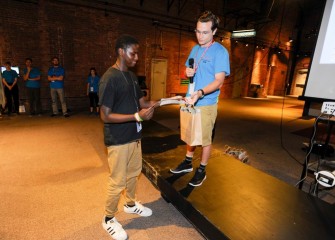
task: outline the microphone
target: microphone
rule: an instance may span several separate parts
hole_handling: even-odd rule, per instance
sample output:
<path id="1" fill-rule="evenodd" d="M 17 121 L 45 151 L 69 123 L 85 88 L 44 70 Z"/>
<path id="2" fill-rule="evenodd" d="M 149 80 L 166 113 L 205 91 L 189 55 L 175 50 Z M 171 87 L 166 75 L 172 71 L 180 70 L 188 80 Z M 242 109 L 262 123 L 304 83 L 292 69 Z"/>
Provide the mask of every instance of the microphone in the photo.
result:
<path id="1" fill-rule="evenodd" d="M 189 63 L 189 67 L 192 68 L 194 67 L 194 59 L 192 58 L 190 58 L 188 62 Z M 195 76 L 191 77 L 190 78 L 190 83 L 193 83 L 193 77 Z"/>

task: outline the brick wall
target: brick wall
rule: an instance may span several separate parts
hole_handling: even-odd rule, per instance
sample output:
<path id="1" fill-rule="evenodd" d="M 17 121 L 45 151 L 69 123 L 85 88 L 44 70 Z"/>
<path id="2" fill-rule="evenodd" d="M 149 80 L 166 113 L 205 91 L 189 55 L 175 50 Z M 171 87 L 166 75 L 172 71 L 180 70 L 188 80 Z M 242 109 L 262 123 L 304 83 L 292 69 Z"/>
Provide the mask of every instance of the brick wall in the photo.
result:
<path id="1" fill-rule="evenodd" d="M 196 1 L 188 1 L 183 9 L 178 9 L 178 4 L 172 4 L 168 11 L 167 6 L 167 1 L 144 1 L 142 6 L 138 0 L 116 1 L 110 1 L 105 5 L 100 1 L 69 0 L 65 1 L 43 0 L 27 1 L 6 0 L 2 2 L 2 12 L 0 20 L 0 62 L 2 66 L 5 61 L 9 61 L 23 69 L 25 57 L 32 57 L 34 65 L 40 68 L 42 72 L 42 89 L 43 109 L 50 110 L 49 86 L 47 80 L 47 72 L 50 65 L 50 59 L 54 56 L 59 56 L 61 65 L 66 69 L 65 93 L 69 107 L 75 109 L 87 108 L 88 100 L 85 94 L 86 80 L 90 67 L 95 67 L 101 76 L 115 60 L 114 47 L 115 40 L 120 34 L 127 33 L 136 37 L 140 42 L 140 60 L 134 70 L 136 74 L 146 76 L 146 82 L 149 87 L 151 81 L 150 64 L 152 58 L 166 58 L 168 62 L 168 74 L 166 86 L 167 97 L 172 92 L 186 92 L 186 87 L 180 85 L 180 78 L 189 51 L 196 42 L 193 31 L 195 24 L 196 15 L 201 12 L 202 7 L 209 9 L 216 9 L 218 13 L 222 15 L 223 1 L 209 1 L 203 6 Z M 222 43 L 228 50 L 231 56 L 231 77 L 227 78 L 221 92 L 221 98 L 247 96 L 249 88 L 254 76 L 262 80 L 269 76 L 267 64 L 262 64 L 258 75 L 252 76 L 255 44 L 251 44 L 248 51 L 243 45 L 231 45 L 230 40 Z M 271 12 L 272 21 L 264 25 L 257 34 L 259 39 L 266 41 L 269 48 L 278 35 L 282 5 L 274 6 L 275 11 Z M 286 79 L 287 69 L 287 62 L 280 61 L 276 71 L 271 73 L 271 87 L 269 94 L 282 94 L 283 83 Z M 287 17 L 281 33 L 281 42 L 288 38 L 293 29 L 292 22 L 296 22 L 295 12 L 298 5 L 294 3 L 286 3 L 296 6 L 291 8 L 286 5 Z M 21 100 L 27 99 L 22 78 L 19 83 Z M 243 5 L 250 2 L 240 0 L 227 3 L 226 8 L 233 8 L 238 2 Z M 226 23 L 225 29 L 230 29 L 234 22 Z M 221 28 L 218 32 L 219 37 L 215 40 L 219 41 L 223 33 Z M 153 19 L 159 19 L 159 24 L 154 24 Z M 257 1 L 253 4 L 260 3 L 265 1 Z M 268 55 L 263 58 L 269 60 Z"/>

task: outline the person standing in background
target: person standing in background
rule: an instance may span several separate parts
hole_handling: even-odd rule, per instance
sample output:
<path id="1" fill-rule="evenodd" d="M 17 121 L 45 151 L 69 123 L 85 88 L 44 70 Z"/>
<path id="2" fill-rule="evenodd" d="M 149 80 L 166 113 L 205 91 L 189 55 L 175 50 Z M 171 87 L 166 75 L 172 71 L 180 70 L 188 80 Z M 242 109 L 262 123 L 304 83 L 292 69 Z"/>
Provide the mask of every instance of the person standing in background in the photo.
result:
<path id="1" fill-rule="evenodd" d="M 8 111 L 8 116 L 10 116 L 13 111 L 13 107 L 12 98 L 14 102 L 15 111 L 18 115 L 19 113 L 19 89 L 17 83 L 18 79 L 18 75 L 16 71 L 11 69 L 11 62 L 7 61 L 9 62 L 5 62 L 5 66 L 6 70 L 3 72 L 2 77 L 2 82 L 4 86 L 4 90 L 7 103 Z"/>
<path id="2" fill-rule="evenodd" d="M 0 70 L 0 116 L 1 116 L 4 110 L 4 106 L 6 105 L 6 100 L 4 92 L 4 89 L 2 81 L 2 73 Z"/>
<path id="3" fill-rule="evenodd" d="M 61 105 L 64 118 L 65 117 L 69 117 L 69 115 L 67 112 L 67 108 L 65 100 L 64 91 L 64 82 L 65 72 L 64 68 L 59 65 L 59 61 L 58 57 L 54 57 L 53 56 L 52 61 L 53 66 L 49 68 L 48 73 L 48 80 L 50 83 L 50 88 L 52 104 L 52 108 L 53 114 L 52 112 L 51 117 L 54 117 L 58 115 L 57 99 L 57 95 L 58 95 Z"/>
<path id="4" fill-rule="evenodd" d="M 40 81 L 40 74 L 41 76 L 39 69 L 35 67 L 32 67 L 32 59 L 27 57 L 25 61 L 26 67 L 23 71 L 24 75 L 23 76 L 24 81 L 27 88 L 29 102 L 30 110 L 29 108 L 30 113 L 30 117 L 36 114 L 40 115 L 41 114 L 41 110 L 40 89 L 41 86 Z"/>
<path id="5" fill-rule="evenodd" d="M 94 110 L 94 106 L 96 109 L 96 115 L 99 115 L 99 107 L 98 103 L 99 103 L 98 91 L 100 78 L 97 74 L 96 68 L 92 67 L 88 76 L 87 83 L 87 96 L 89 96 L 90 104 L 90 114 L 92 114 Z"/>

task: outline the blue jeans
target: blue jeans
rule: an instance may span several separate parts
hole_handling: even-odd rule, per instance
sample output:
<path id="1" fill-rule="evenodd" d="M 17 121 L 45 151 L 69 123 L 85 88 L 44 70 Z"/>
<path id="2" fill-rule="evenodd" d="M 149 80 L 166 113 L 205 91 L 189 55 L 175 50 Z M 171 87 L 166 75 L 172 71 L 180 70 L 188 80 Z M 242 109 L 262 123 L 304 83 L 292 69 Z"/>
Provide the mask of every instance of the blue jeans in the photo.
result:
<path id="1" fill-rule="evenodd" d="M 58 114 L 57 101 L 57 93 L 62 107 L 62 110 L 63 114 L 67 113 L 67 107 L 65 101 L 64 93 L 64 89 L 62 88 L 57 89 L 55 88 L 50 88 L 51 92 L 52 108 L 53 114 Z"/>

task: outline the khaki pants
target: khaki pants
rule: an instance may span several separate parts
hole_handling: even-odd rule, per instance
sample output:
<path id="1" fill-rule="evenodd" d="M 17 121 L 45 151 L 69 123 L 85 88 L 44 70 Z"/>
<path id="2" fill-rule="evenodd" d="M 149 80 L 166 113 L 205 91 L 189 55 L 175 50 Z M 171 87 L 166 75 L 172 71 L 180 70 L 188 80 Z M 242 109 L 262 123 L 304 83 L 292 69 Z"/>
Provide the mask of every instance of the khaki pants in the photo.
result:
<path id="1" fill-rule="evenodd" d="M 67 113 L 67 108 L 65 100 L 64 91 L 64 89 L 62 88 L 57 89 L 51 88 L 50 90 L 51 94 L 52 106 L 53 114 L 58 114 L 57 99 L 57 95 L 58 95 L 61 105 L 63 114 Z"/>
<path id="2" fill-rule="evenodd" d="M 122 191 L 125 190 L 125 198 L 127 204 L 132 205 L 135 203 L 136 195 L 135 197 L 136 187 L 137 181 L 142 169 L 142 158 L 141 141 L 136 141 L 127 144 L 115 146 L 110 146 L 107 148 L 108 152 L 108 162 L 110 171 L 108 187 L 107 194 L 107 198 L 105 210 L 105 215 L 108 217 L 114 217 L 118 209 L 118 204 Z"/>

